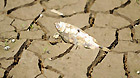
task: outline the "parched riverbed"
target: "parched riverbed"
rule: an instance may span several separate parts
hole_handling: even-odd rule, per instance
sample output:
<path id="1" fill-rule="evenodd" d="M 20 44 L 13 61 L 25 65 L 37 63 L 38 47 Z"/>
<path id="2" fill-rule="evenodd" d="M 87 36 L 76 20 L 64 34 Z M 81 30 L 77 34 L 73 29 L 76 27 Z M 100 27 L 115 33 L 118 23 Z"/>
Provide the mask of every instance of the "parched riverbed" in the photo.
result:
<path id="1" fill-rule="evenodd" d="M 0 77 L 3 78 L 140 78 L 140 0 L 0 0 Z M 96 39 L 98 44 L 108 48 L 111 51 L 107 52 L 97 48 L 93 50 L 67 43 L 60 38 L 56 39 L 52 36 L 57 33 L 54 22 L 55 23 L 60 21 L 65 22 L 71 24 L 80 28 L 90 35 Z M 52 60 L 49 59 L 52 58 Z"/>

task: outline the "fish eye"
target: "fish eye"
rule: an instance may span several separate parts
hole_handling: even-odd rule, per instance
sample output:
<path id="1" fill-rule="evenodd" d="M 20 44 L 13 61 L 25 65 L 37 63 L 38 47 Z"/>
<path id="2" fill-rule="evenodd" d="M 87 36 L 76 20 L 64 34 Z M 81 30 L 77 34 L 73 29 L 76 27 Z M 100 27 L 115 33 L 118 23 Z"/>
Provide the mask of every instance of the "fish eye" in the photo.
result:
<path id="1" fill-rule="evenodd" d="M 81 30 L 77 29 L 78 32 L 81 32 L 79 31 Z"/>

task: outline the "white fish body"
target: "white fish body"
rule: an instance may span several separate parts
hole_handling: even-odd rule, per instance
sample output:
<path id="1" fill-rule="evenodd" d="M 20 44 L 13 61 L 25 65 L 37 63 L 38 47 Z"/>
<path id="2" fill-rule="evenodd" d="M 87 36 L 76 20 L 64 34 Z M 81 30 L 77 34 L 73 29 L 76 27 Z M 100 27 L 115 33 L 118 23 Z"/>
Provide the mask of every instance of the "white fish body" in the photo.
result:
<path id="1" fill-rule="evenodd" d="M 99 46 L 96 42 L 95 44 L 96 40 L 97 39 L 95 39 L 91 36 L 90 36 L 82 30 L 79 28 L 70 24 L 63 22 L 58 22 L 60 23 L 55 23 L 57 31 L 58 31 L 60 35 L 66 42 L 74 44 L 80 46 L 84 46 L 86 48 L 92 49 L 99 48 Z"/>

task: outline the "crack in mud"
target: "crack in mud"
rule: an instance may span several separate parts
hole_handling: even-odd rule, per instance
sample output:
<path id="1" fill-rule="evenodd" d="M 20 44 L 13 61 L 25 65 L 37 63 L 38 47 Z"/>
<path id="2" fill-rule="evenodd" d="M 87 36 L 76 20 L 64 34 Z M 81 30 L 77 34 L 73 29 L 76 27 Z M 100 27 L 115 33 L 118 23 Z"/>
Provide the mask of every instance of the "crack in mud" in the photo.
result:
<path id="1" fill-rule="evenodd" d="M 140 24 L 140 19 L 139 19 L 135 21 L 134 20 L 134 25 L 130 27 L 129 27 L 131 31 L 131 34 L 132 42 L 139 43 L 139 40 L 135 38 L 135 28 L 134 27 Z"/>
<path id="2" fill-rule="evenodd" d="M 118 38 L 119 34 L 117 29 L 116 32 L 115 37 L 117 38 L 112 42 L 114 43 L 110 43 L 112 44 L 108 47 L 110 50 L 116 47 L 118 43 Z"/>
<path id="3" fill-rule="evenodd" d="M 41 5 L 42 6 L 41 2 L 45 2 L 43 1 L 48 2 L 50 0 L 34 0 L 34 1 L 26 4 L 15 7 L 10 9 L 6 11 L 8 13 L 6 13 L 9 18 L 14 19 L 18 19 L 24 21 L 31 20 L 33 19 L 23 19 L 19 17 L 16 17 L 12 15 L 10 15 L 12 12 L 17 10 L 18 9 L 26 7 L 32 6 L 38 3 L 39 1 Z M 4 7 L 6 7 L 7 1 L 8 0 L 4 0 Z M 5 11 L 1 11 L 1 14 L 5 14 Z M 43 8 L 44 8 L 44 7 L 43 6 Z"/>
<path id="4" fill-rule="evenodd" d="M 67 54 L 70 53 L 71 49 L 75 46 L 74 45 L 73 43 L 65 52 L 58 55 L 59 56 L 55 56 L 51 58 L 49 59 L 51 60 L 55 60 L 62 57 Z"/>
<path id="5" fill-rule="evenodd" d="M 93 18 L 91 13 L 89 16 L 89 21 L 88 19 L 89 26 L 85 26 L 81 28 L 83 31 L 94 26 L 95 19 L 95 15 Z"/>
<path id="6" fill-rule="evenodd" d="M 139 54 L 140 52 L 140 50 L 138 50 L 133 53 L 135 53 Z"/>
<path id="7" fill-rule="evenodd" d="M 131 78 L 130 73 L 130 71 L 127 64 L 128 54 L 129 53 L 124 53 L 123 56 L 123 62 L 124 66 L 125 74 L 127 77 L 127 78 Z"/>
<path id="8" fill-rule="evenodd" d="M 40 2 L 39 2 L 42 7 L 46 9 L 47 6 L 44 4 L 43 3 L 43 2 L 47 2 L 51 0 L 40 0 Z"/>
<path id="9" fill-rule="evenodd" d="M 3 58 L 0 58 L 0 62 L 2 60 L 11 60 L 15 58 L 13 57 L 7 57 L 9 58 L 5 57 L 1 57 Z"/>
<path id="10" fill-rule="evenodd" d="M 133 26 L 134 24 L 134 22 L 128 17 L 119 13 L 116 11 L 112 13 L 112 15 L 120 17 L 126 20 L 132 24 Z M 95 15 L 93 16 L 96 16 L 96 14 L 101 13 L 106 14 L 110 14 L 109 11 L 97 11 L 91 10 L 90 14 L 91 13 Z"/>
<path id="11" fill-rule="evenodd" d="M 4 8 L 5 8 L 7 4 L 7 0 L 4 0 Z"/>
<path id="12" fill-rule="evenodd" d="M 49 40 L 50 36 L 48 34 L 50 31 L 43 25 L 42 25 L 40 21 L 36 21 L 35 24 L 41 28 L 41 29 L 44 33 L 44 35 L 42 35 L 42 39 L 45 40 Z"/>
<path id="13" fill-rule="evenodd" d="M 27 39 L 21 46 L 18 51 L 14 56 L 14 61 L 11 65 L 7 67 L 5 73 L 4 71 L 4 75 L 3 78 L 8 78 L 9 73 L 19 62 L 23 52 L 23 50 L 28 48 L 32 41 L 32 40 Z"/>
<path id="14" fill-rule="evenodd" d="M 134 27 L 140 24 L 140 19 L 135 20 L 133 23 L 130 24 L 130 25 L 119 28 L 118 30 L 121 30 L 126 28 L 130 28 L 131 32 L 131 34 L 132 42 L 139 43 L 138 39 L 135 39 L 135 28 Z"/>
<path id="15" fill-rule="evenodd" d="M 39 26 L 40 26 L 41 29 L 44 33 L 45 34 L 47 35 L 50 31 L 43 25 L 42 25 L 40 21 L 38 21 L 34 23 L 37 24 Z"/>
<path id="16" fill-rule="evenodd" d="M 57 78 L 63 78 L 64 76 L 64 74 L 63 74 L 59 71 L 55 69 L 51 66 L 48 65 L 44 68 L 54 72 L 58 74 L 59 74 L 61 75 Z"/>
<path id="17" fill-rule="evenodd" d="M 42 75 L 46 78 L 47 78 L 44 73 L 44 69 L 46 69 L 47 71 L 47 69 L 54 72 L 58 74 L 59 74 L 61 75 L 57 78 L 63 78 L 65 76 L 63 75 L 65 74 L 61 73 L 62 72 L 56 69 L 51 66 L 47 65 L 48 66 L 44 66 L 44 62 L 43 64 L 44 58 L 42 58 L 42 56 L 37 52 L 33 51 L 29 49 L 26 50 L 29 51 L 35 54 L 36 57 L 37 55 L 38 59 L 38 67 L 41 73 L 37 74 L 34 78 L 36 78 L 40 76 L 41 75 Z"/>
<path id="18" fill-rule="evenodd" d="M 133 25 L 133 21 L 129 18 L 124 15 L 120 14 L 117 12 L 115 12 L 111 13 L 115 16 L 119 16 L 119 17 L 123 18 L 128 21 Z"/>
<path id="19" fill-rule="evenodd" d="M 19 40 L 20 38 L 20 33 L 17 33 L 17 38 L 15 39 Z"/>
<path id="20" fill-rule="evenodd" d="M 5 70 L 7 69 L 3 67 L 1 63 L 0 64 L 0 68 L 4 70 Z"/>
<path id="21" fill-rule="evenodd" d="M 43 76 L 47 78 L 44 74 L 44 69 L 47 69 L 54 72 L 58 74 L 59 74 L 61 75 L 57 78 L 63 78 L 64 76 L 64 74 L 63 74 L 58 70 L 54 68 L 53 67 L 48 65 L 45 67 L 44 68 L 43 61 L 40 57 L 38 60 L 38 66 L 40 70 L 41 73 L 35 76 L 35 78 L 39 77 L 42 73 L 43 75 Z"/>
<path id="22" fill-rule="evenodd" d="M 104 59 L 108 52 L 104 51 L 100 49 L 98 53 L 98 54 L 95 59 L 89 67 L 88 65 L 87 72 L 87 76 L 88 78 L 92 78 L 92 76 L 93 68 L 99 64 L 97 63 L 99 63 Z M 119 35 L 118 31 L 126 28 L 130 28 L 131 30 L 131 36 L 133 40 L 134 34 L 134 30 L 132 30 L 132 26 L 133 27 L 130 23 L 130 25 L 122 27 L 116 30 L 115 38 L 116 36 L 116 38 L 113 43 L 110 43 L 112 44 L 108 47 L 107 48 L 111 50 L 115 48 L 116 47 L 118 43 L 118 38 L 119 40 L 118 35 Z M 140 23 L 140 19 L 137 20 L 133 22 L 135 27 L 136 24 L 137 25 L 139 25 Z M 138 52 L 139 54 L 139 51 L 135 51 Z M 129 76 L 128 78 L 130 78 Z M 132 36 L 132 34 L 133 34 L 133 35 Z M 128 73 L 127 72 L 127 74 L 128 74 Z"/>
<path id="23" fill-rule="evenodd" d="M 57 18 L 66 18 L 71 17 L 78 14 L 84 14 L 84 12 L 82 11 L 78 11 L 80 12 L 75 12 L 71 14 L 67 15 L 68 14 L 64 15 L 56 15 L 58 16 L 54 15 L 53 15 L 45 13 L 43 15 L 47 17 L 55 18 L 59 19 Z"/>
<path id="24" fill-rule="evenodd" d="M 13 19 L 13 20 L 10 25 L 14 28 L 14 30 L 17 34 L 17 38 L 19 41 L 20 37 L 20 31 L 23 31 L 21 30 L 19 31 L 13 24 L 15 20 L 16 19 L 23 20 L 21 21 L 33 20 L 27 29 L 23 30 L 24 31 L 31 30 L 33 24 L 35 24 L 39 26 L 44 33 L 44 36 L 43 34 L 42 39 L 47 40 L 51 37 L 47 35 L 50 31 L 46 29 L 46 27 L 42 25 L 40 21 L 37 20 L 42 16 L 42 13 L 47 17 L 56 18 L 64 18 L 71 17 L 78 14 L 83 14 L 91 12 L 90 13 L 88 23 L 90 24 L 81 28 L 83 30 L 85 30 L 89 28 L 94 26 L 95 19 L 96 19 L 95 17 L 97 13 L 110 14 L 115 15 L 113 16 L 118 16 L 122 18 L 123 18 L 129 22 L 130 22 L 130 25 L 125 26 L 120 28 L 117 28 L 115 34 L 115 40 L 111 43 L 109 47 L 106 48 L 110 49 L 110 51 L 116 47 L 119 41 L 119 37 L 118 39 L 119 34 L 119 30 L 124 30 L 122 29 L 129 28 L 131 31 L 131 36 L 132 40 L 131 42 L 139 43 L 140 41 L 140 39 L 136 39 L 135 36 L 135 26 L 139 25 L 140 23 L 140 19 L 133 21 L 129 18 L 124 15 L 122 15 L 115 11 L 121 8 L 125 8 L 127 6 L 131 3 L 131 0 L 128 0 L 124 3 L 119 6 L 117 6 L 111 10 L 105 11 L 106 12 L 100 11 L 102 12 L 94 11 L 90 10 L 91 6 L 95 3 L 96 0 L 88 0 L 86 3 L 85 8 L 84 6 L 84 11 L 77 12 L 67 15 L 60 15 L 56 16 L 50 15 L 46 13 L 44 13 L 47 8 L 43 3 L 44 1 L 47 2 L 50 0 L 34 0 L 33 2 L 22 5 L 12 8 L 7 11 L 7 15 L 8 17 Z M 34 5 L 38 3 L 38 1 L 43 8 L 42 12 L 38 15 L 33 19 L 24 19 L 16 17 L 15 17 L 11 15 L 10 14 L 18 9 L 25 7 L 33 6 Z M 9 73 L 19 62 L 24 49 L 27 49 L 33 40 L 36 40 L 34 39 L 27 39 L 21 46 L 17 53 L 12 57 L 7 58 L 5 57 L 0 58 L 0 60 L 9 60 L 14 59 L 14 62 L 9 66 L 6 69 L 1 66 L 1 62 L 0 64 L 0 68 L 4 69 L 5 70 L 3 78 L 7 78 L 9 75 Z M 92 78 L 92 76 L 93 68 L 103 61 L 103 60 L 108 53 L 109 52 L 104 51 L 101 49 L 100 49 L 95 59 L 87 68 L 87 72 L 86 74 L 88 78 Z M 59 78 L 63 78 L 65 76 L 61 72 L 56 69 L 52 68 L 53 67 L 48 65 L 45 67 L 44 68 L 43 61 L 37 53 L 34 55 L 38 56 L 38 66 L 41 73 L 35 76 L 37 77 L 34 78 L 36 78 L 42 74 L 46 77 L 44 74 L 44 69 L 47 69 L 59 74 L 60 74 Z M 125 74 L 127 77 L 128 78 L 130 78 L 130 70 L 128 69 L 127 60 L 128 56 L 128 52 L 119 52 L 119 53 L 123 53 L 123 62 L 124 66 Z M 67 54 L 70 53 L 71 49 L 75 46 L 74 45 L 73 43 L 65 52 L 51 58 L 49 59 L 51 60 L 55 60 L 62 57 Z M 75 3 L 71 4 L 68 4 L 58 8 L 55 10 L 59 10 L 67 6 L 69 6 L 75 4 Z M 7 5 L 7 0 L 4 0 L 4 9 Z M 55 45 L 60 42 L 50 42 L 51 45 Z M 140 50 L 136 50 L 138 51 L 129 51 L 129 52 L 140 53 Z M 94 17 L 92 17 L 92 14 L 94 14 Z M 13 77 L 12 75 L 11 78 Z M 130 41 L 129 39 L 128 41 Z"/>
<path id="25" fill-rule="evenodd" d="M 114 11 L 120 8 L 124 8 L 125 7 L 131 3 L 131 0 L 127 0 L 125 3 L 119 6 L 114 8 L 115 9 L 110 10 L 110 14 L 113 14 Z"/>
<path id="26" fill-rule="evenodd" d="M 131 37 L 133 41 L 134 39 L 135 30 L 133 26 L 128 27 L 130 28 L 131 32 Z"/>
<path id="27" fill-rule="evenodd" d="M 135 26 L 140 24 L 140 18 L 135 21 L 134 22 L 134 26 Z"/>
<path id="28" fill-rule="evenodd" d="M 99 64 L 97 63 L 101 63 L 101 62 L 105 57 L 105 56 L 109 53 L 100 49 L 98 53 L 98 54 L 95 59 L 91 64 L 92 65 L 88 66 L 86 76 L 87 74 L 87 78 L 92 78 L 92 76 L 93 68 Z"/>
<path id="29" fill-rule="evenodd" d="M 88 13 L 89 12 L 91 7 L 94 3 L 96 0 L 88 0 L 86 3 L 84 10 L 85 13 Z"/>
<path id="30" fill-rule="evenodd" d="M 65 7 L 74 5 L 78 3 L 78 0 L 77 2 L 69 4 L 64 5 L 61 7 L 56 8 L 55 10 L 59 10 L 65 8 Z M 51 9 L 51 8 L 50 7 L 50 9 Z M 52 7 L 52 9 L 53 9 L 53 8 Z"/>
<path id="31" fill-rule="evenodd" d="M 38 61 L 38 65 L 40 70 L 42 74 L 44 73 L 43 69 L 44 67 L 42 59 L 39 58 Z"/>
<path id="32" fill-rule="evenodd" d="M 96 17 L 92 17 L 92 14 L 90 14 L 88 23 L 89 23 L 91 28 L 92 27 L 94 26 L 95 18 Z"/>
<path id="33" fill-rule="evenodd" d="M 93 68 L 99 64 L 97 63 L 101 63 L 101 62 L 105 57 L 108 53 L 109 52 L 104 51 L 101 49 L 100 49 L 95 59 L 91 64 L 92 65 L 88 66 L 86 75 L 87 75 L 88 78 L 92 78 L 92 76 Z M 116 38 L 110 46 L 108 47 L 107 48 L 111 50 L 112 49 L 116 47 L 118 43 L 118 37 L 119 33 L 118 35 L 118 30 L 116 30 L 116 35 L 115 33 Z"/>
<path id="34" fill-rule="evenodd" d="M 127 0 L 124 4 L 121 4 L 120 6 L 113 8 L 115 9 L 109 10 L 109 13 L 108 12 L 108 11 L 103 12 L 101 11 L 102 12 L 98 11 L 91 11 L 91 13 L 95 13 L 93 14 L 100 13 L 109 14 L 113 14 L 113 15 L 121 17 L 125 19 L 131 23 L 133 22 L 131 19 L 125 16 L 118 13 L 119 12 L 115 12 L 113 11 L 117 10 L 121 8 L 124 8 L 130 4 L 131 2 L 131 0 Z M 89 12 L 91 7 L 94 3 L 96 0 L 88 0 L 85 6 L 84 11 L 86 13 L 88 13 Z"/>
<path id="35" fill-rule="evenodd" d="M 41 73 L 35 76 L 35 78 L 39 77 L 42 73 L 43 75 L 43 76 L 47 78 L 44 74 L 44 68 L 43 61 L 40 57 L 38 60 L 38 66 Z"/>
<path id="36" fill-rule="evenodd" d="M 14 18 L 13 20 L 10 24 L 14 29 L 15 32 L 18 32 L 17 27 L 12 24 L 16 21 L 15 20 Z"/>
<path id="37" fill-rule="evenodd" d="M 28 30 L 30 31 L 34 23 L 41 17 L 43 12 L 45 12 L 45 9 L 43 9 L 41 13 L 36 17 L 35 17 L 27 29 Z"/>
<path id="38" fill-rule="evenodd" d="M 12 13 L 14 11 L 20 8 L 31 6 L 36 4 L 37 2 L 37 0 L 34 0 L 33 2 L 22 5 L 15 7 L 7 11 L 7 13 L 8 15 Z"/>
<path id="39" fill-rule="evenodd" d="M 11 15 L 7 15 L 8 17 L 12 19 L 16 19 L 24 21 L 33 20 L 31 19 L 26 19 L 18 17 Z"/>
<path id="40" fill-rule="evenodd" d="M 17 27 L 12 24 L 15 22 L 15 18 L 10 24 L 14 29 L 14 30 L 17 34 L 17 35 L 16 39 L 19 40 L 20 38 L 20 31 L 18 31 Z"/>

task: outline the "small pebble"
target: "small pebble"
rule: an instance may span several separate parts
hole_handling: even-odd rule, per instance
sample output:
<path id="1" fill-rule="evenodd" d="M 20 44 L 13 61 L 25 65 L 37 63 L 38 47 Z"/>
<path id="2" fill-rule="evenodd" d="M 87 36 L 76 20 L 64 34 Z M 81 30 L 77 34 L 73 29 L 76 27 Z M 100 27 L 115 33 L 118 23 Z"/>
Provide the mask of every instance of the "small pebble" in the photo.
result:
<path id="1" fill-rule="evenodd" d="M 12 39 L 11 42 L 14 43 L 15 41 L 15 39 Z"/>
<path id="2" fill-rule="evenodd" d="M 42 13 L 41 15 L 40 13 L 40 17 L 43 17 Z"/>
<path id="3" fill-rule="evenodd" d="M 108 65 L 108 67 L 111 67 L 111 65 Z"/>
<path id="4" fill-rule="evenodd" d="M 47 58 L 51 61 L 53 59 L 51 58 Z"/>
<path id="5" fill-rule="evenodd" d="M 49 54 L 50 54 L 50 51 L 45 51 Z"/>
<path id="6" fill-rule="evenodd" d="M 5 45 L 4 50 L 6 50 L 6 51 L 10 49 L 10 46 L 6 46 Z"/>
<path id="7" fill-rule="evenodd" d="M 139 25 L 134 25 L 137 26 Z"/>
<path id="8" fill-rule="evenodd" d="M 140 71 L 137 71 L 137 74 L 140 74 Z"/>

